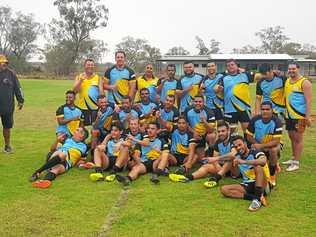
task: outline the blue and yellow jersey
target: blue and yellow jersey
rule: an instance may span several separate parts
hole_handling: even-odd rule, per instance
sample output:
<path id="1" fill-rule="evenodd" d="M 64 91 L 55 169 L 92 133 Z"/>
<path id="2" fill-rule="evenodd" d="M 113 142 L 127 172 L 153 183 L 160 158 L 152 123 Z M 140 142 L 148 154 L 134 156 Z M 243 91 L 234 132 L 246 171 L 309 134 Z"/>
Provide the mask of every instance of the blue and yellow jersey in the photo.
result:
<path id="1" fill-rule="evenodd" d="M 260 115 L 253 117 L 250 122 L 246 131 L 246 133 L 255 138 L 256 141 L 261 144 L 265 144 L 271 141 L 275 138 L 280 138 L 281 140 L 283 130 L 282 125 L 282 123 L 279 118 L 273 115 L 271 119 L 267 122 L 263 121 L 262 117 L 263 116 Z"/>
<path id="2" fill-rule="evenodd" d="M 162 84 L 163 84 L 162 87 L 160 94 L 160 101 L 163 102 L 165 101 L 167 96 L 170 95 L 175 95 L 176 90 L 177 86 L 177 80 L 173 78 L 174 79 L 166 79 L 161 78 L 158 82 L 158 86 Z"/>
<path id="3" fill-rule="evenodd" d="M 289 77 L 286 81 L 284 92 L 285 96 L 286 108 L 286 118 L 293 119 L 303 119 L 305 118 L 306 108 L 306 102 L 303 91 L 302 85 L 305 80 L 308 80 L 304 77 L 301 77 L 300 79 L 293 83 L 291 81 Z"/>
<path id="4" fill-rule="evenodd" d="M 203 75 L 196 73 L 194 73 L 190 75 L 185 75 L 180 78 L 177 83 L 177 89 L 179 90 L 183 90 L 187 89 L 192 86 L 192 89 L 188 92 L 182 95 L 180 99 L 179 97 L 180 101 L 179 112 L 182 113 L 190 106 L 192 105 L 192 102 L 195 96 L 199 94 L 199 85 L 203 78 Z"/>
<path id="5" fill-rule="evenodd" d="M 130 114 L 132 118 L 139 118 L 141 115 L 140 111 L 136 111 L 135 109 L 132 109 L 128 111 L 124 110 L 120 110 L 117 114 L 118 115 L 116 115 L 119 121 L 123 123 L 124 123 L 124 120 L 125 122 L 127 116 Z"/>
<path id="6" fill-rule="evenodd" d="M 161 118 L 166 121 L 172 124 L 173 127 L 177 122 L 179 118 L 179 112 L 177 108 L 175 107 L 171 107 L 173 108 L 169 111 L 168 111 L 162 106 L 158 109 L 160 110 Z"/>
<path id="7" fill-rule="evenodd" d="M 250 74 L 246 73 L 239 73 L 235 75 L 232 75 L 228 74 L 222 77 L 219 81 L 219 85 L 223 86 L 224 90 L 224 113 L 229 113 L 245 111 L 249 111 L 251 110 L 250 101 L 250 96 L 249 85 L 251 77 Z"/>
<path id="8" fill-rule="evenodd" d="M 207 123 L 215 127 L 216 124 L 215 117 L 214 113 L 208 108 L 204 106 L 201 110 L 197 110 L 192 107 L 187 108 L 184 112 L 184 117 L 185 115 L 186 120 L 191 128 L 200 135 L 202 136 L 206 134 L 206 129 L 204 124 L 201 120 L 201 116 L 204 116 L 206 119 Z"/>
<path id="9" fill-rule="evenodd" d="M 120 69 L 115 66 L 113 66 L 106 71 L 104 76 L 106 81 L 108 81 L 109 85 L 116 85 L 118 90 L 114 91 L 108 91 L 108 101 L 112 103 L 121 104 L 122 98 L 123 97 L 128 95 L 129 91 L 129 82 L 134 81 L 135 79 L 135 74 L 133 70 L 128 67 L 123 67 L 125 68 Z"/>
<path id="10" fill-rule="evenodd" d="M 119 155 L 120 147 L 122 143 L 124 140 L 125 139 L 121 138 L 117 140 L 111 139 L 107 142 L 106 147 L 106 155 L 109 157 L 117 157 Z"/>
<path id="11" fill-rule="evenodd" d="M 74 107 L 70 107 L 66 104 L 64 104 L 57 109 L 56 114 L 56 118 L 70 119 L 72 118 L 79 117 L 79 120 L 71 121 L 66 124 L 62 125 L 58 125 L 56 130 L 56 134 L 66 134 L 70 138 L 80 125 L 80 122 L 84 120 L 84 116 L 79 107 L 75 106 Z"/>
<path id="12" fill-rule="evenodd" d="M 208 75 L 205 76 L 201 82 L 201 87 L 202 85 L 205 89 L 204 96 L 205 94 L 205 104 L 208 108 L 213 109 L 219 109 L 223 107 L 223 97 L 219 94 L 214 91 L 214 88 L 218 83 L 221 77 L 223 77 L 223 74 L 216 74 L 214 78 L 212 78 Z"/>
<path id="13" fill-rule="evenodd" d="M 283 113 L 285 112 L 285 108 L 284 87 L 286 79 L 286 78 L 279 77 L 275 76 L 271 80 L 265 79 L 264 78 L 257 82 L 256 89 L 256 95 L 262 97 L 262 102 L 268 101 L 272 103 L 273 108 L 273 112 L 277 114 Z"/>
<path id="14" fill-rule="evenodd" d="M 78 142 L 73 139 L 73 138 L 70 138 L 66 139 L 62 146 L 58 148 L 58 150 L 63 152 L 66 156 L 67 157 L 66 160 L 67 165 L 66 169 L 68 169 L 76 165 L 81 158 L 85 156 L 86 156 L 87 149 L 87 145 L 83 142 Z"/>
<path id="15" fill-rule="evenodd" d="M 94 126 L 95 129 L 99 129 L 101 132 L 105 134 L 105 133 L 110 131 L 112 122 L 113 121 L 113 117 L 115 106 L 113 103 L 108 103 L 108 104 L 105 110 L 100 112 L 102 112 L 102 114 L 99 118 L 97 122 Z"/>
<path id="16" fill-rule="evenodd" d="M 135 135 L 134 135 L 129 131 L 131 130 L 126 130 L 125 135 L 126 133 L 126 138 L 127 136 L 127 135 L 131 135 L 135 137 L 135 138 L 139 140 L 143 140 L 143 134 L 139 132 Z M 132 146 L 131 149 L 133 150 L 137 144 L 135 141 L 131 141 Z"/>
<path id="17" fill-rule="evenodd" d="M 163 151 L 164 152 L 168 152 L 169 150 L 169 145 L 162 139 L 156 138 L 152 140 L 150 140 L 149 146 L 144 146 L 137 144 L 137 145 L 135 149 L 140 151 L 141 153 L 141 161 L 144 162 L 148 160 L 155 160 L 159 158 Z M 143 136 L 144 139 L 148 139 L 148 136 L 146 135 Z"/>
<path id="18" fill-rule="evenodd" d="M 98 106 L 97 105 L 97 98 L 99 95 L 99 85 L 100 79 L 99 75 L 95 74 L 94 73 L 91 77 L 87 78 L 85 73 L 81 73 L 76 77 L 75 81 L 81 80 L 81 78 L 85 78 L 83 80 L 76 99 L 75 103 L 80 109 L 85 110 L 97 110 Z"/>
<path id="19" fill-rule="evenodd" d="M 159 79 L 158 77 L 153 76 L 153 78 L 149 79 L 147 79 L 143 76 L 141 76 L 136 79 L 136 87 L 137 91 L 135 96 L 135 100 L 133 101 L 137 102 L 140 101 L 140 90 L 144 88 L 147 88 L 149 91 L 150 101 L 152 102 L 156 102 L 156 99 L 157 91 L 156 91 Z"/>
<path id="20" fill-rule="evenodd" d="M 233 147 L 233 145 L 231 141 L 230 142 L 230 138 L 227 143 L 226 145 L 225 142 L 226 141 L 222 141 L 218 139 L 215 143 L 214 146 L 214 151 L 215 151 L 221 155 L 224 155 L 230 153 Z"/>
<path id="21" fill-rule="evenodd" d="M 255 182 L 255 178 L 256 178 L 255 174 L 254 167 L 253 165 L 243 164 L 238 164 L 238 167 L 242 175 L 243 183 L 246 183 Z M 248 157 L 244 157 L 239 154 L 235 155 L 239 158 L 245 160 L 254 160 L 266 155 L 264 153 L 256 150 L 250 150 L 247 156 Z M 265 178 L 269 181 L 270 179 L 270 174 L 269 169 L 267 164 L 265 164 L 263 168 Z"/>
<path id="22" fill-rule="evenodd" d="M 139 118 L 141 123 L 145 123 L 153 121 L 156 121 L 156 118 L 153 113 L 147 118 L 144 117 L 148 114 L 149 114 L 152 109 L 154 110 L 158 109 L 158 105 L 156 103 L 150 102 L 146 104 L 142 103 L 139 104 L 139 107 L 135 108 L 136 111 L 140 114 Z"/>
<path id="23" fill-rule="evenodd" d="M 192 143 L 196 143 L 191 133 L 189 132 L 183 132 L 185 133 L 180 132 L 177 128 L 172 132 L 171 137 L 171 146 L 170 150 L 172 154 L 187 155 L 189 154 L 189 144 Z"/>

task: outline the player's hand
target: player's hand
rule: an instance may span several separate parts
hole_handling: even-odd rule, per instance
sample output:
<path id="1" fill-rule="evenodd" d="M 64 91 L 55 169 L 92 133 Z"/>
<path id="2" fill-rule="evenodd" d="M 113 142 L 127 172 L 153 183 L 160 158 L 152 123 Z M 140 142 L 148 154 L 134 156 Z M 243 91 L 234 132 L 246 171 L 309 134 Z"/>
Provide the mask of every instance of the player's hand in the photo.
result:
<path id="1" fill-rule="evenodd" d="M 80 116 L 75 116 L 77 117 L 72 118 L 72 121 L 75 121 L 80 120 Z"/>
<path id="2" fill-rule="evenodd" d="M 311 127 L 312 121 L 312 119 L 310 118 L 306 118 L 305 121 L 305 123 L 307 127 Z"/>
<path id="3" fill-rule="evenodd" d="M 217 88 L 218 92 L 221 93 L 222 93 L 224 89 L 222 85 L 218 85 Z"/>
<path id="4" fill-rule="evenodd" d="M 111 85 L 110 88 L 112 91 L 117 91 L 117 85 Z"/>
<path id="5" fill-rule="evenodd" d="M 208 157 L 205 159 L 209 162 L 207 163 L 213 163 L 218 161 L 219 160 L 215 157 Z"/>
<path id="6" fill-rule="evenodd" d="M 195 131 L 193 133 L 193 138 L 199 140 L 201 140 L 201 136 Z"/>
<path id="7" fill-rule="evenodd" d="M 57 140 L 60 144 L 61 143 L 66 139 L 66 134 L 63 133 L 57 136 Z"/>
<path id="8" fill-rule="evenodd" d="M 102 115 L 103 114 L 101 110 L 98 110 L 97 114 L 97 118 L 100 118 Z"/>
<path id="9" fill-rule="evenodd" d="M 130 134 L 128 134 L 127 137 L 127 139 L 134 141 L 135 137 Z"/>
<path id="10" fill-rule="evenodd" d="M 18 103 L 17 108 L 18 106 L 19 111 L 20 110 L 22 109 L 24 104 L 22 103 Z"/>
<path id="11" fill-rule="evenodd" d="M 206 123 L 207 123 L 207 121 L 205 115 L 201 114 L 200 113 L 200 118 L 201 122 Z"/>
<path id="12" fill-rule="evenodd" d="M 236 164 L 246 164 L 246 161 L 239 158 L 236 158 L 235 160 Z"/>
<path id="13" fill-rule="evenodd" d="M 120 108 L 118 105 L 115 105 L 114 111 L 117 113 L 120 112 L 121 109 Z"/>
<path id="14" fill-rule="evenodd" d="M 105 145 L 103 144 L 101 144 L 96 147 L 102 152 L 106 151 L 105 150 Z"/>
<path id="15" fill-rule="evenodd" d="M 157 110 L 155 114 L 155 116 L 157 119 L 161 118 L 161 114 L 160 110 Z"/>

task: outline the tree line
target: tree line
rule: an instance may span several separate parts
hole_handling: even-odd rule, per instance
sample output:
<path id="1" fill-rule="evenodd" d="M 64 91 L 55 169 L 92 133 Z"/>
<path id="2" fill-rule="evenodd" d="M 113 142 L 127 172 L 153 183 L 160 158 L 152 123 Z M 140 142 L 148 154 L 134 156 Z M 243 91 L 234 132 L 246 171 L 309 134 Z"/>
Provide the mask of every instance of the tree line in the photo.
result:
<path id="1" fill-rule="evenodd" d="M 105 53 L 109 51 L 106 42 L 100 39 L 95 39 L 91 35 L 95 30 L 106 27 L 108 22 L 109 10 L 100 0 L 56 0 L 52 3 L 58 10 L 59 18 L 53 18 L 50 23 L 44 25 L 36 21 L 33 14 L 24 14 L 21 12 L 14 12 L 9 6 L 0 6 L 0 53 L 4 54 L 8 56 L 11 64 L 17 72 L 22 73 L 28 72 L 35 69 L 27 62 L 36 55 L 41 55 L 44 62 L 45 72 L 57 75 L 68 75 L 72 72 L 76 71 L 78 65 L 86 58 L 92 58 L 97 62 L 102 62 Z M 230 52 L 241 54 L 250 53 L 254 54 L 261 53 L 286 53 L 292 55 L 306 55 L 310 58 L 316 58 L 316 46 L 309 44 L 304 44 L 297 42 L 291 41 L 289 36 L 285 33 L 283 26 L 276 26 L 263 29 L 255 33 L 254 36 L 259 38 L 260 45 L 246 45 L 241 48 L 235 48 Z M 135 38 L 130 36 L 126 36 L 116 45 L 115 50 L 125 50 L 127 57 L 127 62 L 130 67 L 134 68 L 136 72 L 142 72 L 145 63 L 155 63 L 157 59 L 161 58 L 162 54 L 159 48 L 151 45 L 146 39 Z M 195 36 L 197 53 L 199 55 L 207 55 L 217 53 L 221 53 L 220 42 L 213 38 L 207 41 L 203 40 L 200 36 Z M 165 55 L 190 55 L 190 52 L 180 45 L 170 48 Z M 38 40 L 46 42 L 45 45 L 37 45 Z"/>

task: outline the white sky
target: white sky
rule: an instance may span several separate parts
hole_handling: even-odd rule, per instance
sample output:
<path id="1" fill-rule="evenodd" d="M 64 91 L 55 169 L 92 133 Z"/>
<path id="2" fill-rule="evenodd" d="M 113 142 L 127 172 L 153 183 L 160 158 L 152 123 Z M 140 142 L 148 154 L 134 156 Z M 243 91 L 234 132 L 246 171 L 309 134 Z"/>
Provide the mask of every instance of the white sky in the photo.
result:
<path id="1" fill-rule="evenodd" d="M 285 27 L 285 33 L 294 41 L 316 45 L 316 1 L 310 0 L 289 0 L 285 1 L 277 0 L 196 0 L 192 1 L 178 0 L 162 0 L 158 1 L 142 0 L 101 0 L 109 10 L 109 17 L 108 26 L 93 33 L 94 38 L 102 39 L 107 43 L 110 51 L 106 56 L 105 61 L 113 61 L 115 46 L 124 37 L 129 35 L 134 37 L 147 39 L 151 45 L 161 49 L 163 55 L 173 46 L 182 46 L 193 55 L 197 53 L 195 36 L 197 35 L 203 38 L 206 44 L 212 37 L 221 42 L 220 48 L 222 53 L 230 53 L 233 48 L 239 48 L 247 44 L 258 45 L 258 39 L 254 36 L 255 32 L 267 27 L 279 25 Z M 36 20 L 48 24 L 53 17 L 58 17 L 57 9 L 53 5 L 53 0 L 1 0 L 0 6 L 6 5 L 25 13 L 33 13 Z"/>

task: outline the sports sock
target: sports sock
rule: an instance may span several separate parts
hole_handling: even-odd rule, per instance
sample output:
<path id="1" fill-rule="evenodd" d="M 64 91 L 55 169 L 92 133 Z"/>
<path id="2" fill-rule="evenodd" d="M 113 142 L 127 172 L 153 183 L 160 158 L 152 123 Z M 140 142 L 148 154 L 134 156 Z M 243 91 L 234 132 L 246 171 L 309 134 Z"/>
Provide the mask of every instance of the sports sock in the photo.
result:
<path id="1" fill-rule="evenodd" d="M 214 176 L 216 182 L 219 182 L 222 178 L 223 177 L 219 174 L 217 172 Z"/>
<path id="2" fill-rule="evenodd" d="M 98 173 L 102 173 L 103 170 L 102 167 L 95 167 L 95 172 Z"/>
<path id="3" fill-rule="evenodd" d="M 254 195 L 255 195 L 257 200 L 261 200 L 260 199 L 263 193 L 263 188 L 261 187 L 256 186 L 255 188 L 255 192 Z"/>
<path id="4" fill-rule="evenodd" d="M 245 193 L 243 199 L 246 200 L 252 200 L 257 199 L 257 196 L 253 195 L 255 194 Z"/>
<path id="5" fill-rule="evenodd" d="M 194 181 L 194 176 L 191 174 L 186 175 L 187 178 L 192 181 L 193 179 Z"/>
<path id="6" fill-rule="evenodd" d="M 132 182 L 133 181 L 131 177 L 129 175 L 127 176 L 126 177 Z"/>
<path id="7" fill-rule="evenodd" d="M 269 167 L 270 175 L 274 176 L 275 174 L 276 169 L 276 165 L 271 165 L 270 163 Z"/>
<path id="8" fill-rule="evenodd" d="M 61 158 L 57 155 L 58 156 L 55 156 L 48 160 L 42 167 L 37 170 L 36 169 L 36 173 L 40 173 L 43 172 L 43 171 L 53 167 L 56 165 L 61 163 L 62 162 Z"/>
<path id="9" fill-rule="evenodd" d="M 52 172 L 48 172 L 43 179 L 46 180 L 53 181 L 56 177 L 57 175 L 56 174 Z"/>
<path id="10" fill-rule="evenodd" d="M 114 165 L 112 169 L 112 173 L 114 174 L 120 171 L 121 168 L 116 165 Z"/>

